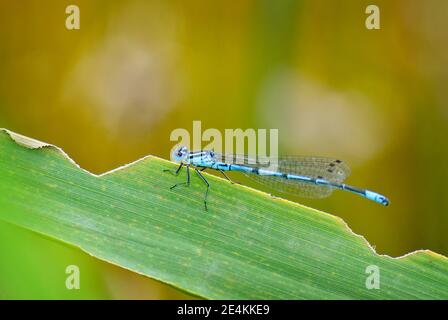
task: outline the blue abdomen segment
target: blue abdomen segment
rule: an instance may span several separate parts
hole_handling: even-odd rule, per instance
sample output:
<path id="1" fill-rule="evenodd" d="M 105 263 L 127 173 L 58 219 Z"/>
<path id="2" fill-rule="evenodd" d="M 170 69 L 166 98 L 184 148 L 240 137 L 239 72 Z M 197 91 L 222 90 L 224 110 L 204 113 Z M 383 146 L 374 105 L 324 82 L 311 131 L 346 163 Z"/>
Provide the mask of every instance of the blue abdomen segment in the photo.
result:
<path id="1" fill-rule="evenodd" d="M 386 197 L 378 193 L 368 190 L 358 188 L 345 184 L 332 182 L 325 179 L 315 178 L 311 177 L 285 173 L 258 168 L 256 168 L 240 165 L 233 164 L 231 165 L 227 165 L 226 169 L 221 168 L 221 170 L 236 171 L 263 176 L 277 177 L 289 180 L 294 180 L 306 183 L 322 186 L 326 186 L 329 188 L 344 190 L 364 197 L 368 199 L 383 205 L 388 206 L 390 202 Z M 218 168 L 221 166 L 217 163 Z"/>
<path id="2" fill-rule="evenodd" d="M 378 193 L 369 190 L 361 189 L 348 185 L 344 184 L 340 184 L 337 188 L 344 190 L 360 195 L 368 199 L 383 205 L 388 206 L 390 202 L 389 201 L 386 197 Z"/>
<path id="3" fill-rule="evenodd" d="M 366 198 L 381 204 L 385 206 L 388 206 L 390 202 L 386 197 L 382 195 L 375 192 L 369 190 L 365 190 L 365 196 Z"/>

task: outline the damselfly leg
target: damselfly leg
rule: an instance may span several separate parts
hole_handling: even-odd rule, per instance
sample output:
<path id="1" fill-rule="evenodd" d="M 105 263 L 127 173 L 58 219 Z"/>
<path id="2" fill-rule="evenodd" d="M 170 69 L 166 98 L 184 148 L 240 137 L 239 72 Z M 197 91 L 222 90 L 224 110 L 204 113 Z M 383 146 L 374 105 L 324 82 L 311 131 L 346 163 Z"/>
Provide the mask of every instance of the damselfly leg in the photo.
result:
<path id="1" fill-rule="evenodd" d="M 225 178 L 227 180 L 232 184 L 238 183 L 239 184 L 238 182 L 235 182 L 230 179 L 226 173 L 222 170 L 218 170 Z M 205 167 L 200 170 L 201 172 L 206 170 L 207 168 Z"/>
<path id="2" fill-rule="evenodd" d="M 176 170 L 166 169 L 164 169 L 163 172 L 169 172 L 177 176 L 182 168 L 184 164 L 182 162 Z"/>
<path id="3" fill-rule="evenodd" d="M 219 170 L 221 173 L 230 183 L 235 184 L 235 182 L 231 180 L 223 170 Z"/>
<path id="4" fill-rule="evenodd" d="M 196 169 L 195 170 L 204 183 L 206 184 L 207 188 L 205 193 L 204 200 L 205 210 L 208 211 L 207 204 L 207 200 L 208 192 L 210 188 L 210 184 L 209 183 L 206 179 L 200 172 L 206 169 L 204 168 L 200 170 Z"/>
<path id="5" fill-rule="evenodd" d="M 172 190 L 178 186 L 183 185 L 189 186 L 190 184 L 190 165 L 187 164 L 186 166 L 187 174 L 187 178 L 186 182 L 181 182 L 176 184 L 169 188 Z M 178 169 L 176 171 L 176 176 L 180 170 L 182 166 L 181 164 Z"/>
<path id="6" fill-rule="evenodd" d="M 203 182 L 206 184 L 207 188 L 204 197 L 204 202 L 205 210 L 208 211 L 207 205 L 207 201 L 208 193 L 210 186 L 209 182 L 206 179 L 206 178 L 200 173 L 206 169 L 207 168 L 201 168 L 200 170 L 196 168 L 194 168 L 197 173 Z M 187 178 L 186 182 L 181 182 L 176 184 L 169 188 L 172 190 L 178 186 L 183 185 L 189 186 L 190 184 L 190 166 L 191 165 L 187 164 L 185 165 L 187 172 Z M 184 164 L 182 162 L 174 172 L 174 170 L 166 169 L 162 170 L 165 172 L 169 172 L 177 176 L 179 173 Z"/>

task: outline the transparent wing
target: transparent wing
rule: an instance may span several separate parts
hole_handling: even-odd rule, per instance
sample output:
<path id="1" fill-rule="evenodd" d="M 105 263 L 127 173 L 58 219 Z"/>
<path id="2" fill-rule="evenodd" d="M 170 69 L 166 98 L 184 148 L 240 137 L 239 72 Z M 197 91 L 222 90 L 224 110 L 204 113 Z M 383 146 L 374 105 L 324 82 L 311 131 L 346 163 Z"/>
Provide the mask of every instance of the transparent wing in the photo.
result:
<path id="1" fill-rule="evenodd" d="M 323 157 L 291 156 L 287 156 L 275 158 L 252 158 L 241 155 L 235 155 L 215 154 L 216 160 L 228 163 L 244 165 L 250 167 L 265 168 L 273 171 L 310 177 L 314 179 L 318 178 L 337 183 L 341 183 L 350 173 L 349 167 L 341 160 Z M 321 198 L 329 196 L 334 189 L 325 186 L 321 186 L 305 182 L 301 182 L 296 180 L 290 180 L 280 177 L 266 176 L 254 174 L 243 173 L 249 178 L 258 183 L 269 187 L 279 192 L 292 194 L 310 198 Z"/>

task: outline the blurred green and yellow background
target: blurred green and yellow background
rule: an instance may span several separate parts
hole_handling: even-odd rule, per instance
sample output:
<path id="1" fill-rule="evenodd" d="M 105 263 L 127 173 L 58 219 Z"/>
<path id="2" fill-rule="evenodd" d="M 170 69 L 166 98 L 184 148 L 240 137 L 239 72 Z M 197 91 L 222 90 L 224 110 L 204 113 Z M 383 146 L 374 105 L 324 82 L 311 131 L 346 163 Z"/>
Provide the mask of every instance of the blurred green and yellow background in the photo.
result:
<path id="1" fill-rule="evenodd" d="M 280 153 L 330 156 L 345 159 L 352 167 L 351 184 L 384 193 L 391 199 L 391 206 L 385 208 L 359 197 L 339 192 L 325 200 L 291 199 L 341 217 L 355 233 L 361 234 L 382 254 L 398 256 L 423 247 L 448 255 L 448 143 L 448 0 L 380 0 L 180 1 L 122 1 L 0 0 L 0 126 L 61 147 L 82 167 L 94 173 L 105 172 L 149 154 L 169 158 L 171 131 L 177 128 L 192 129 L 192 120 L 202 120 L 202 128 L 279 128 Z M 189 298 L 185 294 L 165 285 L 95 259 L 77 249 L 0 221 L 0 298 L 135 298 L 140 299 Z M 65 266 L 77 264 L 81 270 L 81 290 L 65 289 Z M 381 30 L 368 30 L 365 26 L 366 6 L 376 4 L 381 12 Z M 73 3 L 80 8 L 80 30 L 67 30 L 65 8 Z"/>

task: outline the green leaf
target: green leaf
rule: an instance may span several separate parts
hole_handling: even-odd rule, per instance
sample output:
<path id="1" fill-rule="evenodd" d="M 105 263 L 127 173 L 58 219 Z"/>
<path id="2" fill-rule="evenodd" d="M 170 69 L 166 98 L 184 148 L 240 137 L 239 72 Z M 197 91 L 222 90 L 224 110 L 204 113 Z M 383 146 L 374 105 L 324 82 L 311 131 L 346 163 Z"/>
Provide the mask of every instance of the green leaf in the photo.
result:
<path id="1" fill-rule="evenodd" d="M 176 177 L 161 170 L 176 168 L 174 163 L 154 157 L 147 157 L 122 168 L 97 176 L 81 169 L 59 149 L 5 130 L 0 130 L 0 218 L 7 221 L 79 247 L 95 257 L 159 280 L 201 297 L 214 299 L 448 299 L 448 258 L 429 251 L 419 251 L 399 258 L 377 255 L 363 237 L 354 234 L 340 218 L 309 208 L 239 185 L 233 185 L 224 180 L 211 175 L 206 175 L 212 186 L 209 197 L 209 211 L 205 212 L 203 206 L 204 185 L 196 175 L 192 175 L 192 186 L 170 190 L 170 186 L 185 179 L 185 171 Z M 372 281 L 369 267 L 379 271 L 379 289 L 367 289 L 366 282 Z"/>

